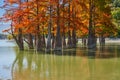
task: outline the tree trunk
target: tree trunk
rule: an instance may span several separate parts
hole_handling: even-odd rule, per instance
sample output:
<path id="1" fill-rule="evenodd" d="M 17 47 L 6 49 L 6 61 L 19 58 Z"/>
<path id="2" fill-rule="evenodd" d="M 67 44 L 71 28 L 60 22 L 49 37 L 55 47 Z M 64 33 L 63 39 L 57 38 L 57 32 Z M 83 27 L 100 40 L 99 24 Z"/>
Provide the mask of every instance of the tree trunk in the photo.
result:
<path id="1" fill-rule="evenodd" d="M 105 38 L 102 34 L 99 38 L 99 40 L 100 46 L 104 46 L 105 44 Z"/>
<path id="2" fill-rule="evenodd" d="M 84 37 L 82 39 L 82 43 L 85 47 L 87 44 L 87 39 L 88 38 Z"/>
<path id="3" fill-rule="evenodd" d="M 12 24 L 12 21 L 11 24 L 11 32 L 14 39 L 19 48 L 19 50 L 24 50 L 24 46 L 23 39 L 22 30 L 20 29 L 18 30 L 18 34 L 19 35 L 15 36 L 14 31 Z"/>
<path id="4" fill-rule="evenodd" d="M 24 46 L 23 37 L 22 29 L 20 27 L 18 30 L 18 35 L 16 36 L 14 35 L 12 23 L 11 24 L 11 28 L 12 34 L 20 50 L 24 50 Z M 22 17 L 19 17 L 18 20 L 19 25 L 20 24 L 22 19 Z M 22 1 L 21 3 L 21 0 L 19 1 L 19 5 L 21 5 Z M 19 7 L 19 10 L 21 10 L 21 7 Z"/>
<path id="5" fill-rule="evenodd" d="M 55 36 L 53 34 L 52 39 L 52 49 L 56 48 L 55 47 Z"/>
<path id="6" fill-rule="evenodd" d="M 63 33 L 62 38 L 62 42 L 63 48 L 66 48 L 66 42 L 65 33 Z"/>
<path id="7" fill-rule="evenodd" d="M 33 43 L 33 39 L 32 34 L 29 33 L 28 36 L 28 45 L 29 49 L 34 49 Z"/>
<path id="8" fill-rule="evenodd" d="M 55 49 L 53 50 L 57 51 L 61 51 L 62 49 L 62 41 L 60 31 L 60 12 L 59 8 L 60 10 L 59 6 L 59 2 L 58 0 L 57 7 L 57 31 L 55 41 Z"/>
<path id="9" fill-rule="evenodd" d="M 51 35 L 52 34 L 48 33 L 47 41 L 47 45 L 46 48 L 47 52 L 51 50 Z"/>
<path id="10" fill-rule="evenodd" d="M 42 50 L 41 45 L 41 36 L 42 35 L 38 34 L 36 36 L 36 49 L 37 51 L 41 51 Z"/>
<path id="11" fill-rule="evenodd" d="M 76 37 L 76 33 L 75 29 L 73 29 L 72 34 L 72 47 L 75 48 L 76 48 L 76 44 L 77 42 Z"/>
<path id="12" fill-rule="evenodd" d="M 69 34 L 71 34 L 69 30 L 68 32 L 68 39 L 67 46 L 68 48 L 72 48 L 72 42 L 71 35 Z"/>
<path id="13" fill-rule="evenodd" d="M 71 38 L 70 26 L 70 19 L 68 22 L 68 40 L 67 44 L 68 48 L 72 48 L 72 38 L 71 40 L 72 36 Z M 69 1 L 69 10 L 68 8 L 69 20 L 71 16 L 70 13 L 70 0 Z"/>
<path id="14" fill-rule="evenodd" d="M 36 49 L 36 41 L 37 43 L 36 35 L 34 35 L 34 45 Z"/>
<path id="15" fill-rule="evenodd" d="M 90 4 L 89 2 L 90 7 L 89 16 L 90 16 L 89 21 L 89 27 L 88 40 L 88 49 L 91 49 L 96 48 L 96 43 L 95 30 L 93 26 L 93 8 L 94 8 L 93 4 L 93 0 L 90 0 Z"/>
<path id="16" fill-rule="evenodd" d="M 46 47 L 45 36 L 43 33 L 42 37 L 42 41 L 41 39 L 42 44 L 42 48 L 45 48 Z"/>
<path id="17" fill-rule="evenodd" d="M 29 49 L 34 49 L 33 41 L 33 37 L 31 33 L 29 33 L 28 36 L 28 45 Z M 30 0 L 26 0 L 27 4 L 29 1 Z M 28 19 L 30 19 L 29 15 L 28 14 Z M 27 9 L 29 9 L 29 6 L 27 6 Z"/>
<path id="18" fill-rule="evenodd" d="M 36 32 L 37 30 L 36 35 L 36 49 L 37 51 L 41 51 L 42 49 L 42 48 L 41 45 L 42 47 L 41 43 L 42 45 L 41 40 L 40 28 L 39 23 L 39 18 L 37 18 L 37 21 Z M 36 0 L 36 13 L 38 17 L 39 13 L 39 6 L 38 2 L 40 1 Z"/>
<path id="19" fill-rule="evenodd" d="M 60 33 L 59 29 L 61 28 L 59 26 L 57 29 L 57 34 L 55 40 L 55 49 L 53 50 L 60 50 L 61 52 L 62 48 L 62 42 Z"/>
<path id="20" fill-rule="evenodd" d="M 13 32 L 12 35 L 15 41 L 18 46 L 19 50 L 24 50 L 24 46 L 22 34 L 18 34 L 16 37 Z"/>
<path id="21" fill-rule="evenodd" d="M 24 50 L 24 44 L 23 39 L 22 30 L 20 28 L 18 34 L 18 40 L 17 38 L 18 42 L 18 46 L 20 50 Z"/>
<path id="22" fill-rule="evenodd" d="M 77 39 L 76 36 L 76 25 L 74 21 L 75 21 L 76 17 L 76 11 L 74 9 L 74 5 L 70 5 L 72 6 L 72 14 L 73 24 L 72 37 L 72 48 L 76 48 Z"/>
<path id="23" fill-rule="evenodd" d="M 63 24 L 62 28 L 63 26 L 62 31 L 62 44 L 63 48 L 66 48 L 66 43 L 65 30 L 65 19 L 64 21 L 65 14 L 63 10 L 63 16 L 62 23 Z M 64 11 L 64 8 L 65 4 L 63 3 L 62 7 Z"/>
<path id="24" fill-rule="evenodd" d="M 52 6 L 50 4 L 50 17 L 48 29 L 48 33 L 47 42 L 46 50 L 48 53 L 51 49 L 51 31 L 52 21 L 51 17 L 52 19 L 52 11 L 51 13 L 52 9 Z"/>

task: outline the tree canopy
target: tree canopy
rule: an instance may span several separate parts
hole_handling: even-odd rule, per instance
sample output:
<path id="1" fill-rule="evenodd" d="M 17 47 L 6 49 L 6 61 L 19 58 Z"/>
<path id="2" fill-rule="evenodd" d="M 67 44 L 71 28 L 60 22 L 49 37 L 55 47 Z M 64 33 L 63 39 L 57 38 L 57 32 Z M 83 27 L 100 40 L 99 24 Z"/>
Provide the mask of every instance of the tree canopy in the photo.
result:
<path id="1" fill-rule="evenodd" d="M 81 38 L 90 36 L 90 40 L 92 39 L 91 35 L 94 35 L 94 37 L 105 36 L 105 37 L 116 34 L 116 27 L 112 22 L 112 18 L 110 2 L 109 0 L 5 0 L 3 8 L 7 11 L 6 12 L 1 19 L 3 21 L 8 22 L 6 21 L 11 21 L 11 27 L 8 29 L 3 31 L 3 32 L 7 32 L 11 31 L 11 33 L 19 46 L 20 48 L 21 46 L 21 51 L 24 47 L 24 39 L 30 47 L 31 43 L 33 47 L 30 48 L 34 48 L 38 51 L 40 50 L 48 44 L 49 44 L 49 48 L 53 48 L 55 50 L 61 50 L 65 46 L 69 48 L 71 47 L 75 47 L 76 46 L 77 38 L 79 37 Z M 119 19 L 119 11 L 114 11 L 113 14 L 114 18 Z M 114 0 L 114 5 L 119 7 L 119 0 Z M 50 36 L 46 38 L 50 41 L 48 41 L 46 43 L 45 38 L 46 36 Z M 68 41 L 66 42 L 65 38 L 68 38 Z M 51 41 L 52 38 L 52 43 Z M 34 40 L 34 44 L 33 42 Z"/>

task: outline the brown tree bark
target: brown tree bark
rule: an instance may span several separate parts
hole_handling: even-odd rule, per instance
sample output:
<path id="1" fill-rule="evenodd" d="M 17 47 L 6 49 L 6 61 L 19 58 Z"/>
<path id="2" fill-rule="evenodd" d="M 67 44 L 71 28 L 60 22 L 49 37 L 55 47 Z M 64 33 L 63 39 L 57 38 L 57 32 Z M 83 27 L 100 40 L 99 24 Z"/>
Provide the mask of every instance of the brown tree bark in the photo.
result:
<path id="1" fill-rule="evenodd" d="M 60 32 L 60 11 L 59 4 L 60 4 L 58 0 L 57 7 L 57 31 L 55 41 L 55 46 L 54 50 L 57 51 L 61 51 L 62 49 L 62 40 Z"/>
<path id="2" fill-rule="evenodd" d="M 99 38 L 99 40 L 100 46 L 104 46 L 105 44 L 105 38 L 102 33 Z"/>
<path id="3" fill-rule="evenodd" d="M 46 51 L 49 52 L 50 52 L 51 48 L 51 33 L 52 21 L 52 5 L 50 5 L 50 12 L 49 10 L 50 14 L 49 12 L 50 18 L 48 27 L 48 31 L 47 42 Z"/>
<path id="4" fill-rule="evenodd" d="M 75 29 L 73 29 L 72 34 L 72 47 L 75 48 L 76 48 L 77 39 L 76 38 L 76 33 Z"/>
<path id="5" fill-rule="evenodd" d="M 89 27 L 88 40 L 88 49 L 91 49 L 96 48 L 96 42 L 95 31 L 93 23 L 94 22 L 93 19 L 93 15 L 94 1 L 93 0 L 89 0 L 89 7 L 90 5 L 89 14 L 90 18 L 89 19 Z"/>
<path id="6" fill-rule="evenodd" d="M 28 36 L 28 45 L 29 49 L 34 49 L 33 42 L 33 38 L 32 34 L 29 33 Z"/>
<path id="7" fill-rule="evenodd" d="M 18 40 L 18 45 L 20 50 L 24 50 L 24 45 L 23 38 L 22 31 L 23 30 L 19 29 L 17 40 Z"/>
<path id="8" fill-rule="evenodd" d="M 68 39 L 67 46 L 68 48 L 72 48 L 72 40 L 71 33 L 69 27 L 70 29 L 70 19 L 68 22 Z M 71 16 L 70 11 L 70 0 L 69 1 L 69 6 L 68 10 L 69 18 L 69 20 Z"/>
<path id="9" fill-rule="evenodd" d="M 42 47 L 41 38 L 42 38 L 40 32 L 39 19 L 38 17 L 37 20 L 38 22 L 37 21 L 36 32 L 37 30 L 36 35 L 36 49 L 37 51 L 41 51 L 42 49 L 41 45 Z M 36 0 L 36 6 L 37 4 L 36 8 L 36 12 L 37 16 L 39 15 L 39 3 L 38 5 L 39 1 L 40 0 Z"/>
<path id="10" fill-rule="evenodd" d="M 88 38 L 84 37 L 82 39 L 82 44 L 85 46 L 87 46 L 87 39 Z"/>

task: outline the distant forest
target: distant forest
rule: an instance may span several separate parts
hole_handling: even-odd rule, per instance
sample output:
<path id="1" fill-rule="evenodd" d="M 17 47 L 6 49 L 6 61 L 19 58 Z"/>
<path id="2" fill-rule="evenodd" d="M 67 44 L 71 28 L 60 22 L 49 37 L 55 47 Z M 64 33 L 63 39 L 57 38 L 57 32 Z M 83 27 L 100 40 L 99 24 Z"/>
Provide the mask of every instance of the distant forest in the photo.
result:
<path id="1" fill-rule="evenodd" d="M 7 37 L 8 36 L 4 34 L 0 34 L 0 39 L 6 39 Z"/>

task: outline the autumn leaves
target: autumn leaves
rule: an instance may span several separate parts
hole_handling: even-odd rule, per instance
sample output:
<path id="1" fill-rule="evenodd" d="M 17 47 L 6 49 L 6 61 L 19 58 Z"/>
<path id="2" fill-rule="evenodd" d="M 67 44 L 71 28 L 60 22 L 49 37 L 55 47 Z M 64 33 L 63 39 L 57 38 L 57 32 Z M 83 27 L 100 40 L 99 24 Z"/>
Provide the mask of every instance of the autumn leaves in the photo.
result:
<path id="1" fill-rule="evenodd" d="M 88 37 L 88 41 L 90 41 L 92 39 L 94 34 L 94 38 L 99 37 L 100 34 L 101 36 L 101 33 L 96 33 L 99 31 L 103 32 L 104 28 L 106 30 L 112 31 L 108 29 L 114 26 L 112 26 L 108 27 L 110 22 L 110 25 L 112 25 L 111 21 L 110 20 L 110 14 L 106 13 L 105 10 L 99 10 L 101 9 L 100 5 L 101 5 L 99 1 L 91 0 L 5 0 L 4 7 L 4 8 L 6 11 L 5 15 L 4 15 L 2 20 L 5 21 L 11 21 L 11 25 L 10 29 L 4 31 L 8 31 L 11 30 L 11 35 L 12 33 L 13 37 L 18 45 L 20 49 L 20 50 L 24 50 L 24 40 L 28 45 L 29 49 L 33 49 L 33 48 L 39 51 L 46 49 L 48 51 L 52 50 L 50 49 L 57 50 L 61 50 L 64 48 L 75 48 L 76 46 L 78 36 L 79 37 L 84 38 L 84 37 Z M 107 34 L 107 33 L 102 34 L 103 36 Z M 92 36 L 91 38 L 91 33 L 89 32 L 92 32 Z M 92 42 L 95 43 L 95 40 Z M 90 9 L 92 10 L 90 13 Z M 107 3 L 104 5 L 105 6 Z M 107 7 L 102 7 L 105 8 Z M 105 27 L 107 26 L 108 28 Z M 90 21 L 91 19 L 91 23 Z M 90 27 L 91 25 L 91 29 Z M 94 25 L 94 29 L 93 27 Z M 67 38 L 67 42 L 66 40 Z"/>

